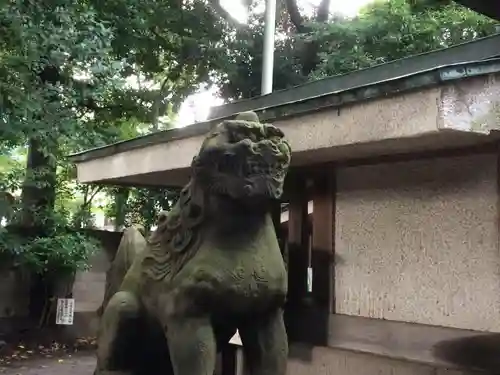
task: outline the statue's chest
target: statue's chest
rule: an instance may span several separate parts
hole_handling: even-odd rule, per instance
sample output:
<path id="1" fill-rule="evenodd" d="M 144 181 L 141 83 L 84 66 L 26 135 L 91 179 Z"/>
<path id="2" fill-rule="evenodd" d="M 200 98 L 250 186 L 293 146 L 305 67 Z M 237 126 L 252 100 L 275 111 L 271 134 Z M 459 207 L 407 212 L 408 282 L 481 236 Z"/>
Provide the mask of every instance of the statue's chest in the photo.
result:
<path id="1" fill-rule="evenodd" d="M 241 245 L 230 243 L 220 246 L 208 243 L 201 246 L 197 254 L 191 263 L 187 265 L 187 272 L 191 271 L 195 274 L 201 271 L 202 274 L 208 273 L 220 278 L 223 283 L 231 282 L 244 283 L 251 280 L 259 281 L 270 280 L 283 277 L 285 271 L 282 257 L 277 246 L 271 246 L 265 241 L 259 241 L 252 244 L 241 244 Z"/>
<path id="2" fill-rule="evenodd" d="M 226 248 L 206 247 L 201 246 L 197 253 L 168 284 L 164 284 L 162 294 L 163 302 L 159 302 L 164 308 L 170 311 L 192 311 L 202 307 L 213 306 L 209 309 L 222 309 L 226 311 L 241 312 L 265 307 L 274 302 L 284 300 L 287 289 L 287 279 L 283 261 L 278 249 L 249 248 L 230 251 Z"/>

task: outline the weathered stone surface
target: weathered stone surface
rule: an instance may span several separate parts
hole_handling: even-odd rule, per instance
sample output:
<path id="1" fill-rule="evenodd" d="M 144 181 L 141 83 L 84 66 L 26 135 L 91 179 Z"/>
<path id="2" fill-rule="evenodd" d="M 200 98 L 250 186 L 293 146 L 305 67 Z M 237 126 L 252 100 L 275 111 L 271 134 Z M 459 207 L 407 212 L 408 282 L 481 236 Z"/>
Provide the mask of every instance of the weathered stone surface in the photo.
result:
<path id="1" fill-rule="evenodd" d="M 99 336 L 96 375 L 141 374 L 207 375 L 213 373 L 217 349 L 239 329 L 251 375 L 285 375 L 288 349 L 282 309 L 287 291 L 287 277 L 270 212 L 272 202 L 280 198 L 291 157 L 291 150 L 280 129 L 268 124 L 260 124 L 255 114 L 246 113 L 234 120 L 223 122 L 210 132 L 192 163 L 192 179 L 182 192 L 179 200 L 170 212 L 160 215 L 157 229 L 143 247 L 138 228 L 129 228 L 130 236 L 138 240 L 122 244 L 109 271 L 113 277 L 107 289 Z"/>

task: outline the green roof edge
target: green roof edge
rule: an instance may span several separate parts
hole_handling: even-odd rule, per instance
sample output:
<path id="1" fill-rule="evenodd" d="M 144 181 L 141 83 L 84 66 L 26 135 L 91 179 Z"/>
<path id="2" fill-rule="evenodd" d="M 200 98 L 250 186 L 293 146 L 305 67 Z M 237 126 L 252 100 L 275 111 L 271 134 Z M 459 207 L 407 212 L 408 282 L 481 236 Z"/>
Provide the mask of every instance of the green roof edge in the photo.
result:
<path id="1" fill-rule="evenodd" d="M 451 80 L 462 79 L 467 77 L 500 72 L 500 58 L 493 58 L 500 55 L 500 34 L 496 34 L 496 39 L 491 37 L 482 39 L 484 49 L 489 49 L 490 54 L 476 54 L 476 58 L 453 63 L 438 64 L 431 68 L 412 72 L 402 75 L 394 74 L 387 79 L 364 83 L 353 80 L 353 82 L 360 84 L 312 96 L 301 97 L 279 104 L 272 103 L 263 107 L 256 106 L 242 109 L 235 106 L 234 111 L 224 111 L 221 116 L 187 126 L 154 133 L 109 145 L 69 155 L 70 160 L 77 163 L 108 156 L 135 149 L 205 134 L 215 125 L 221 121 L 230 118 L 240 112 L 247 110 L 255 110 L 263 122 L 302 114 L 327 108 L 338 107 L 356 102 L 388 96 L 407 91 L 428 87 Z M 395 71 L 389 63 L 369 69 L 378 69 L 382 66 L 387 66 L 389 71 Z M 471 49 L 467 48 L 467 53 L 460 54 L 465 58 L 469 55 Z M 359 73 L 360 71 L 338 77 L 342 78 Z M 495 48 L 490 45 L 492 40 L 496 41 Z M 300 86 L 286 91 L 299 89 Z M 224 106 L 228 109 L 232 104 Z M 337 77 L 333 77 L 326 80 L 331 80 Z M 413 59 L 410 57 L 404 60 Z"/>
<path id="2" fill-rule="evenodd" d="M 233 102 L 215 107 L 210 111 L 209 119 L 226 117 L 232 114 L 250 110 L 262 109 L 276 106 L 310 97 L 320 96 L 356 87 L 383 81 L 397 77 L 415 73 L 441 66 L 470 61 L 475 61 L 500 56 L 500 34 L 493 35 L 472 41 L 459 44 L 451 47 L 411 56 L 386 63 L 344 74 L 326 78 L 283 90 L 275 91 L 270 94 Z"/>
<path id="3" fill-rule="evenodd" d="M 493 0 L 453 0 L 456 2 L 476 12 L 484 15 L 496 20 L 500 20 L 500 2 Z"/>

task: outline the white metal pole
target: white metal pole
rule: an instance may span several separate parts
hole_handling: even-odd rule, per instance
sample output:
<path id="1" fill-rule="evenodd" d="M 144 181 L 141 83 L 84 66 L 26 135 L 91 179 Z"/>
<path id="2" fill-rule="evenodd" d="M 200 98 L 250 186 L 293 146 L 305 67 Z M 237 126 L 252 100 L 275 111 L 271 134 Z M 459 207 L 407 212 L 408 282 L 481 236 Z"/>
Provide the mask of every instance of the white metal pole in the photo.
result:
<path id="1" fill-rule="evenodd" d="M 261 95 L 265 95 L 271 93 L 273 89 L 274 52 L 275 36 L 276 10 L 276 0 L 266 0 L 265 17 L 264 42 L 263 49 L 262 75 L 261 90 Z"/>

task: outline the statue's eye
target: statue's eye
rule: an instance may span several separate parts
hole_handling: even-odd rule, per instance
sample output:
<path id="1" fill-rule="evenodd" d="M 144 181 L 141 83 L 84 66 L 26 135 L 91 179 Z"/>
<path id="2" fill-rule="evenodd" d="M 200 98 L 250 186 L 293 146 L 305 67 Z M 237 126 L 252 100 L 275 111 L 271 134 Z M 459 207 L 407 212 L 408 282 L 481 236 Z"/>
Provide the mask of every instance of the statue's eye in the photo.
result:
<path id="1" fill-rule="evenodd" d="M 201 209 L 202 208 L 197 205 L 193 205 L 195 204 L 191 205 L 190 204 L 189 211 L 189 217 L 194 218 L 196 218 L 200 216 L 202 211 Z"/>

